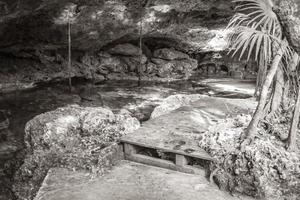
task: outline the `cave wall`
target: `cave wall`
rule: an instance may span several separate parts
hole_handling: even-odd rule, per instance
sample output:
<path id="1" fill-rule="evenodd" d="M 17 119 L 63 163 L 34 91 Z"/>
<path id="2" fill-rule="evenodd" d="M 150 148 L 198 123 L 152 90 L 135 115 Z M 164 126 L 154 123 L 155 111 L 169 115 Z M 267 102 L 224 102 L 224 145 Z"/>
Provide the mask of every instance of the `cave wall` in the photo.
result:
<path id="1" fill-rule="evenodd" d="M 183 2 L 179 0 L 148 0 L 148 4 L 145 5 L 145 0 L 66 0 L 27 0 L 23 1 L 13 0 L 2 0 L 2 4 L 5 8 L 1 17 L 0 42 L 0 48 L 9 51 L 27 48 L 28 49 L 45 48 L 49 49 L 66 48 L 67 44 L 67 9 L 73 14 L 72 21 L 72 43 L 73 49 L 90 50 L 99 49 L 118 40 L 130 40 L 138 39 L 139 24 L 142 18 L 144 37 L 166 38 L 172 40 L 167 44 L 186 50 L 203 50 L 209 48 L 208 45 L 211 39 L 215 37 L 219 29 L 223 29 L 232 13 L 232 8 L 229 2 L 225 0 L 191 0 Z"/>
<path id="2" fill-rule="evenodd" d="M 185 58 L 179 62 L 180 59 L 158 58 L 153 54 L 161 49 L 169 49 L 169 52 L 175 51 L 184 53 L 190 56 L 197 54 L 211 55 L 210 52 L 221 52 L 226 50 L 227 46 L 226 37 L 229 33 L 224 30 L 233 12 L 232 4 L 226 0 L 190 0 L 186 1 L 176 0 L 94 0 L 26 0 L 22 1 L 14 0 L 1 0 L 0 5 L 0 52 L 0 90 L 30 87 L 36 83 L 66 79 L 68 76 L 85 78 L 100 81 L 108 79 L 128 79 L 137 77 L 137 68 L 141 68 L 140 73 L 149 79 L 160 78 L 188 78 L 201 60 L 197 58 Z M 139 33 L 141 23 L 143 36 L 143 50 L 142 65 L 140 66 L 140 59 L 136 54 L 126 55 L 122 52 L 119 56 L 108 51 L 119 45 L 123 45 L 124 51 L 129 50 L 128 45 L 135 45 L 131 49 L 136 49 L 139 44 Z M 67 51 L 68 13 L 70 14 L 72 45 L 72 71 L 68 73 L 67 64 Z M 204 59 L 214 61 L 213 57 Z"/>

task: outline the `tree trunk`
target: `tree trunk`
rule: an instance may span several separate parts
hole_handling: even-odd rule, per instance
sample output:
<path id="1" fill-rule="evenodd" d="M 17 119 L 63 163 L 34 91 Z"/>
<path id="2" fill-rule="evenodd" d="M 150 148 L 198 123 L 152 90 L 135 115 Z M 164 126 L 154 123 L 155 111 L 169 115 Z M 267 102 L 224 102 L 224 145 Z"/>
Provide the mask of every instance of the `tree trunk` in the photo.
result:
<path id="1" fill-rule="evenodd" d="M 142 42 L 143 38 L 143 17 L 141 12 L 141 18 L 139 34 L 139 43 L 140 53 L 139 51 L 140 57 L 140 65 L 138 70 L 137 68 L 138 74 L 138 84 L 140 87 L 141 83 L 141 71 L 143 63 L 143 55 L 142 46 L 143 40 Z"/>
<path id="2" fill-rule="evenodd" d="M 265 71 L 266 66 L 261 66 L 263 67 L 259 67 L 259 70 L 257 76 L 256 87 L 254 97 L 256 97 L 257 100 L 259 100 L 259 95 L 261 91 L 263 81 L 265 77 L 265 73 L 266 69 Z"/>
<path id="3" fill-rule="evenodd" d="M 272 83 L 274 77 L 278 68 L 283 55 L 283 53 L 281 49 L 279 49 L 273 60 L 271 67 L 267 75 L 262 88 L 258 105 L 251 121 L 246 131 L 246 136 L 247 138 L 251 138 L 255 135 L 259 121 L 264 117 L 264 108 L 266 104 L 268 95 L 268 91 Z"/>
<path id="4" fill-rule="evenodd" d="M 68 79 L 70 91 L 72 91 L 72 75 L 71 71 L 72 69 L 71 65 L 72 67 L 71 60 L 71 24 L 69 16 L 69 13 L 68 16 L 68 65 L 69 77 Z"/>
<path id="5" fill-rule="evenodd" d="M 282 100 L 283 91 L 284 85 L 284 75 L 283 71 L 281 67 L 279 67 L 277 71 L 274 86 L 274 91 L 272 97 L 272 101 L 270 103 L 270 108 L 267 112 L 269 113 L 269 116 L 273 116 L 275 113 L 279 108 L 281 104 Z"/>
<path id="6" fill-rule="evenodd" d="M 282 100 L 283 110 L 288 110 L 289 105 L 290 101 L 289 95 L 290 93 L 290 82 L 288 81 L 286 81 L 284 87 L 283 95 L 282 96 Z"/>
<path id="7" fill-rule="evenodd" d="M 277 16 L 283 29 L 282 28 L 283 32 L 284 35 L 287 39 L 291 47 L 299 54 L 300 54 L 300 22 L 299 13 L 297 12 L 297 8 L 299 4 L 299 2 L 294 0 L 280 0 L 278 5 L 274 8 L 273 9 Z"/>
<path id="8" fill-rule="evenodd" d="M 291 151 L 297 151 L 297 138 L 298 128 L 300 113 L 300 87 L 297 88 L 299 88 L 298 91 L 297 98 L 294 110 L 292 122 L 290 129 L 288 141 L 288 149 Z"/>

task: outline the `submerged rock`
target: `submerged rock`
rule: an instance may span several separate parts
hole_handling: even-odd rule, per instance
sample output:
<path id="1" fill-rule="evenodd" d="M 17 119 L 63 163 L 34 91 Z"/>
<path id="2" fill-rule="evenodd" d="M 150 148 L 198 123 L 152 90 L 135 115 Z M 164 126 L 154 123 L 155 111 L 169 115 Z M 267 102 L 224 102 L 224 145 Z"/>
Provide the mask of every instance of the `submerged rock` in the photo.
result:
<path id="1" fill-rule="evenodd" d="M 136 130 L 140 125 L 139 121 L 127 114 L 113 114 L 111 110 L 98 107 L 80 107 L 76 105 L 65 107 L 39 115 L 27 123 L 25 130 L 25 140 L 28 153 L 23 164 L 16 174 L 15 177 L 14 191 L 19 199 L 32 199 L 33 195 L 37 192 L 39 186 L 49 169 L 53 167 L 66 167 L 72 169 L 86 169 L 96 173 L 104 171 L 103 166 L 107 166 L 106 162 L 110 163 L 113 158 L 111 156 L 109 160 L 103 159 L 108 153 L 116 154 L 118 148 L 113 146 L 106 150 L 123 135 Z"/>
<path id="2" fill-rule="evenodd" d="M 0 142 L 0 160 L 5 159 L 12 158 L 17 151 L 20 150 L 19 144 L 12 142 L 8 141 L 6 142 Z"/>
<path id="3" fill-rule="evenodd" d="M 151 117 L 152 119 L 162 115 L 170 113 L 172 111 L 184 106 L 191 104 L 191 103 L 201 99 L 207 97 L 206 95 L 195 94 L 189 95 L 184 95 L 180 94 L 178 95 L 174 95 L 167 98 L 158 106 L 155 108 L 151 115 Z"/>
<path id="4" fill-rule="evenodd" d="M 158 106 L 154 110 L 151 115 L 151 118 L 156 118 L 162 115 L 167 114 L 175 110 L 180 110 L 181 107 L 192 107 L 203 110 L 205 115 L 209 116 L 210 115 L 215 115 L 219 117 L 224 118 L 227 116 L 235 116 L 241 113 L 252 113 L 256 106 L 256 102 L 251 99 L 234 99 L 215 97 L 211 97 L 206 95 L 196 94 L 187 95 L 183 94 L 174 95 L 167 98 Z"/>

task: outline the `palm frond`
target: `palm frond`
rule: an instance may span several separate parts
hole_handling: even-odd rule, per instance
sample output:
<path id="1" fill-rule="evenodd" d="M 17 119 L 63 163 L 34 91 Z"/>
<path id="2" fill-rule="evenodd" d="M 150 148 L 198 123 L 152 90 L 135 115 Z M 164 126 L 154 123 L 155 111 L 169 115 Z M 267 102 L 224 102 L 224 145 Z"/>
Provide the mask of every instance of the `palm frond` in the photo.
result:
<path id="1" fill-rule="evenodd" d="M 232 53 L 232 57 L 239 53 L 239 59 L 243 59 L 241 58 L 246 55 L 247 60 L 249 60 L 252 54 L 254 57 L 255 61 L 258 61 L 259 59 L 260 52 L 263 52 L 264 54 L 265 59 L 269 60 L 272 56 L 272 45 L 275 39 L 271 36 L 268 33 L 257 30 L 251 27 L 245 26 L 239 26 L 235 31 L 231 37 L 231 49 L 229 53 Z"/>
<path id="2" fill-rule="evenodd" d="M 230 28 L 234 28 L 240 25 L 250 26 L 258 30 L 262 30 L 262 29 L 266 30 L 271 34 L 278 37 L 281 36 L 281 29 L 280 24 L 275 13 L 273 12 L 272 8 L 271 1 L 259 0 L 233 0 L 233 2 L 237 4 L 236 9 L 237 14 L 233 16 L 228 26 Z M 253 27 L 254 23 L 256 25 Z"/>

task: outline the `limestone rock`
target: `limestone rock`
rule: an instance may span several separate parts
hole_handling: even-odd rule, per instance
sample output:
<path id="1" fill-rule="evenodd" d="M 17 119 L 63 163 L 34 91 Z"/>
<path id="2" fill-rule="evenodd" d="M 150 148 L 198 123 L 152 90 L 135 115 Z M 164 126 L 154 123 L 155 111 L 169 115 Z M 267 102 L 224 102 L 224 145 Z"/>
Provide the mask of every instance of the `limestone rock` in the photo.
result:
<path id="1" fill-rule="evenodd" d="M 108 74 L 114 72 L 123 72 L 126 70 L 126 66 L 118 57 L 110 55 L 111 54 L 104 53 L 100 53 L 99 56 L 100 63 L 98 67 L 98 69 L 100 73 L 103 72 L 103 74 Z"/>
<path id="2" fill-rule="evenodd" d="M 299 191 L 300 183 L 300 159 L 299 154 L 287 151 L 285 147 L 285 144 L 267 131 L 259 127 L 258 133 L 254 140 L 250 144 L 246 146 L 244 151 L 240 151 L 240 146 L 244 132 L 251 119 L 251 115 L 241 115 L 236 117 L 218 121 L 218 124 L 211 126 L 207 132 L 200 139 L 199 145 L 214 157 L 218 162 L 211 165 L 211 171 L 217 169 L 214 179 L 220 188 L 235 192 L 241 193 L 259 198 L 271 200 L 297 199 L 300 195 Z"/>
<path id="3" fill-rule="evenodd" d="M 147 57 L 144 55 L 143 54 L 141 58 L 139 57 L 120 57 L 121 60 L 125 63 L 127 67 L 127 71 L 130 72 L 137 72 L 137 69 L 140 69 L 140 65 L 145 66 L 145 64 L 147 61 Z"/>
<path id="4" fill-rule="evenodd" d="M 146 72 L 148 75 L 157 73 L 157 68 L 156 64 L 152 63 L 153 62 L 148 62 L 146 68 Z"/>
<path id="5" fill-rule="evenodd" d="M 104 150 L 118 140 L 121 136 L 137 129 L 140 125 L 139 121 L 127 114 L 113 114 L 111 110 L 99 107 L 80 107 L 76 105 L 72 105 L 39 115 L 27 123 L 25 130 L 25 140 L 28 153 L 25 158 L 24 163 L 16 173 L 15 178 L 14 191 L 19 199 L 31 199 L 49 169 L 53 167 L 66 167 L 72 169 L 83 169 L 98 173 L 104 170 L 102 167 L 107 165 L 105 158 L 108 153 L 117 149 L 117 145 L 110 150 Z"/>
<path id="6" fill-rule="evenodd" d="M 164 49 L 159 49 L 155 51 L 154 52 L 153 57 L 162 59 L 167 60 L 174 60 L 189 59 L 189 55 L 186 54 L 182 52 L 172 49 L 166 48 L 162 48 Z"/>
<path id="7" fill-rule="evenodd" d="M 9 90 L 32 87 L 40 82 L 59 81 L 64 80 L 70 76 L 100 81 L 107 78 L 106 74 L 126 71 L 129 65 L 129 71 L 133 72 L 139 62 L 135 59 L 127 63 L 122 62 L 119 57 L 129 56 L 135 58 L 139 56 L 139 49 L 137 45 L 139 38 L 139 22 L 143 20 L 143 52 L 149 59 L 153 54 L 152 50 L 157 49 L 156 53 L 159 58 L 170 59 L 189 59 L 183 52 L 195 53 L 200 52 L 221 51 L 226 49 L 226 45 L 222 45 L 216 49 L 213 44 L 218 42 L 218 37 L 225 41 L 226 35 L 224 30 L 233 12 L 231 2 L 224 0 L 201 1 L 195 0 L 184 2 L 177 0 L 171 1 L 165 0 L 152 2 L 148 7 L 142 9 L 136 1 L 126 0 L 97 1 L 91 0 L 82 1 L 74 0 L 51 0 L 47 1 L 39 0 L 30 0 L 24 1 L 12 0 L 3 2 L 4 7 L 0 7 L 1 28 L 0 33 L 0 46 L 1 52 L 0 59 L 6 61 L 0 63 L 0 90 Z M 72 41 L 72 70 L 67 68 L 67 23 L 64 17 L 66 11 L 70 6 L 75 13 L 71 29 Z M 112 53 L 108 57 L 96 55 L 100 49 Z M 163 70 L 159 76 L 168 76 L 168 70 Z M 145 63 L 140 71 L 145 72 L 147 68 Z M 93 56 L 84 56 L 88 52 Z M 166 64 L 165 69 L 172 65 Z M 182 78 L 181 75 L 175 78 Z M 140 15 L 141 10 L 144 15 Z"/>
<path id="8" fill-rule="evenodd" d="M 174 60 L 170 61 L 157 58 L 152 58 L 151 61 L 155 64 L 157 65 L 157 74 L 159 77 L 166 78 L 189 78 L 192 72 L 192 71 L 196 69 L 198 65 L 196 60 L 189 58 L 190 59 Z"/>
<path id="9" fill-rule="evenodd" d="M 25 139 L 28 148 L 34 149 L 43 147 L 48 148 L 54 145 L 58 145 L 64 148 L 69 141 L 76 144 L 81 137 L 97 136 L 100 141 L 105 142 L 112 142 L 122 135 L 139 128 L 139 124 L 138 120 L 128 115 L 114 115 L 111 110 L 99 107 L 87 107 L 85 108 L 74 105 L 74 106 L 65 107 L 57 109 L 57 110 L 42 114 L 36 117 L 27 123 L 25 130 L 26 134 Z M 104 135 L 108 135 L 110 134 L 117 136 L 110 140 L 106 140 Z M 133 123 L 126 123 L 131 122 Z"/>
<path id="10" fill-rule="evenodd" d="M 113 55 L 130 56 L 139 56 L 140 54 L 140 49 L 136 46 L 133 45 L 129 43 L 125 43 L 127 44 L 119 44 L 112 48 L 108 50 L 109 53 Z"/>
<path id="11" fill-rule="evenodd" d="M 18 0 L 12 0 L 5 3 L 7 10 L 1 10 L 1 27 L 3 27 L 0 32 L 0 48 L 4 48 L 8 51 L 17 51 L 21 49 L 32 48 L 37 49 L 41 47 L 51 49 L 56 48 L 61 49 L 67 46 L 67 20 L 64 18 L 65 10 L 69 8 L 71 2 L 74 12 L 72 22 L 72 45 L 74 49 L 87 50 L 91 50 L 103 47 L 121 40 L 123 44 L 133 40 L 138 40 L 139 23 L 142 16 L 144 19 L 144 38 L 160 38 L 168 44 L 179 49 L 191 50 L 198 49 L 204 50 L 205 49 L 213 50 L 210 44 L 216 36 L 216 30 L 223 29 L 226 27 L 228 20 L 232 15 L 231 3 L 225 0 L 200 1 L 196 0 L 192 0 L 184 3 L 180 0 L 168 1 L 169 0 L 155 1 L 148 7 L 143 9 L 136 1 L 128 0 L 97 1 L 91 0 L 82 1 L 68 0 L 55 1 L 31 0 L 25 1 L 18 4 Z M 144 16 L 139 15 L 142 9 Z M 211 30 L 207 25 L 213 25 Z M 19 44 L 23 44 L 21 48 Z"/>
<path id="12" fill-rule="evenodd" d="M 189 105 L 189 104 L 200 99 L 208 96 L 197 94 L 188 95 L 184 95 L 178 94 L 180 95 L 174 95 L 167 98 L 158 106 L 155 108 L 151 115 L 151 117 L 152 119 L 162 115 L 166 114 L 183 106 Z"/>

